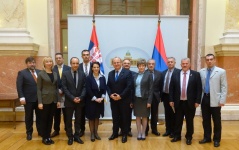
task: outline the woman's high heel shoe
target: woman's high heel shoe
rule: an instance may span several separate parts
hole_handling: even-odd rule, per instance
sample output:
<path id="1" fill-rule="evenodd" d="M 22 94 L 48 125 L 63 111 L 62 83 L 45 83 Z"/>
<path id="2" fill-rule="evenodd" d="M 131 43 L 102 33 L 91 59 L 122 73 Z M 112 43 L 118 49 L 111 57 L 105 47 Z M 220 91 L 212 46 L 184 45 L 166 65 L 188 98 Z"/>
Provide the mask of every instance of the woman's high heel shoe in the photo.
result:
<path id="1" fill-rule="evenodd" d="M 95 133 L 95 137 L 97 140 L 101 140 L 101 139 L 97 133 Z"/>
<path id="2" fill-rule="evenodd" d="M 91 141 L 94 142 L 95 141 L 95 137 L 94 134 L 91 134 Z"/>

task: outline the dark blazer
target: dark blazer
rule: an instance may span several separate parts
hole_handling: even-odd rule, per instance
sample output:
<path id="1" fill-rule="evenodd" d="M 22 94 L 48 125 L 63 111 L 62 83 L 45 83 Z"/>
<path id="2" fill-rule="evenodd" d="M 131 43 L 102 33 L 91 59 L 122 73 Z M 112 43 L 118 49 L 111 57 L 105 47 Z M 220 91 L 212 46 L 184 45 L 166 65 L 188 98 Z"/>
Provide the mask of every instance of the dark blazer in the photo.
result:
<path id="1" fill-rule="evenodd" d="M 24 97 L 26 102 L 37 102 L 37 84 L 34 79 L 29 69 L 27 68 L 18 72 L 17 80 L 16 81 L 18 96 L 19 98 Z M 36 73 L 38 74 L 40 71 L 41 70 L 35 69 Z"/>
<path id="2" fill-rule="evenodd" d="M 61 89 L 62 91 L 62 86 L 61 79 L 59 74 L 58 67 L 56 64 L 53 69 L 53 71 L 57 73 L 57 79 L 58 85 L 58 89 Z M 64 72 L 71 69 L 72 68 L 66 65 L 63 65 L 62 72 L 63 75 L 63 71 Z"/>
<path id="3" fill-rule="evenodd" d="M 53 71 L 54 81 L 52 82 L 49 76 L 45 70 L 41 70 L 43 71 L 39 72 L 37 80 L 37 89 L 38 103 L 41 104 L 51 104 L 53 102 L 57 103 L 56 102 L 60 101 L 60 98 L 58 90 L 57 79 L 57 74 L 54 72 Z"/>
<path id="4" fill-rule="evenodd" d="M 157 102 L 160 102 L 160 93 L 161 89 L 160 91 L 160 86 L 161 72 L 160 72 L 156 70 L 154 70 L 154 74 L 153 85 L 153 98 L 156 98 Z M 150 72 L 148 69 L 146 70 L 149 72 Z"/>
<path id="5" fill-rule="evenodd" d="M 140 89 L 142 99 L 147 100 L 147 103 L 151 104 L 152 103 L 153 95 L 153 79 L 152 75 L 149 71 L 145 71 L 141 80 L 140 85 L 141 88 Z M 134 77 L 134 92 L 135 94 L 136 82 L 137 78 L 139 74 L 140 73 L 136 73 L 136 75 Z"/>
<path id="6" fill-rule="evenodd" d="M 202 86 L 201 80 L 199 72 L 198 72 L 191 70 L 190 69 L 190 73 L 188 81 L 187 91 L 187 101 L 190 108 L 195 108 L 195 103 L 196 103 L 200 104 L 201 100 Z M 174 102 L 174 106 L 175 108 L 179 106 L 180 98 L 181 94 L 180 79 L 180 75 L 181 71 L 179 71 L 177 72 L 171 76 L 171 79 L 169 91 L 169 100 L 170 102 Z"/>
<path id="7" fill-rule="evenodd" d="M 99 78 L 100 86 L 99 88 L 98 86 L 95 79 L 91 73 L 86 79 L 86 90 L 87 94 L 86 103 L 86 114 L 87 118 L 95 117 L 97 117 L 92 115 L 96 115 L 91 113 L 92 112 L 99 112 L 102 117 L 104 116 L 104 102 L 100 103 L 91 100 L 95 96 L 97 98 L 102 98 L 103 93 L 106 97 L 106 91 L 107 87 L 106 84 L 106 80 L 104 76 L 103 76 Z M 97 109 L 99 109 L 99 111 L 94 111 Z"/>
<path id="8" fill-rule="evenodd" d="M 65 94 L 65 107 L 74 107 L 74 105 L 79 105 L 84 106 L 84 99 L 86 94 L 85 83 L 85 78 L 86 78 L 84 73 L 83 72 L 78 70 L 78 85 L 76 89 L 76 85 L 75 85 L 71 70 L 67 70 L 69 71 L 63 72 L 62 77 L 62 87 Z M 81 102 L 77 104 L 73 101 L 75 97 L 79 97 L 81 100 Z"/>
<path id="9" fill-rule="evenodd" d="M 160 92 L 161 90 L 160 94 L 160 98 L 162 98 L 162 95 L 164 86 L 164 82 L 166 75 L 166 74 L 168 70 L 167 68 L 166 70 L 165 70 L 161 73 L 160 84 Z M 174 68 L 173 72 L 172 73 L 171 77 L 177 72 L 181 70 L 177 68 Z M 163 99 L 160 100 L 163 101 Z"/>
<path id="10" fill-rule="evenodd" d="M 115 70 L 110 71 L 108 75 L 107 90 L 109 97 L 112 93 L 116 93 L 119 94 L 123 101 L 127 103 L 130 103 L 131 94 L 132 80 L 132 72 L 131 74 L 130 70 L 127 70 L 123 68 L 122 69 L 120 73 L 117 81 L 115 81 Z M 115 100 L 110 99 L 111 102 Z"/>
<path id="11" fill-rule="evenodd" d="M 79 68 L 79 70 L 84 72 L 83 63 L 80 63 Z M 90 67 L 89 74 L 92 74 L 92 70 L 91 65 L 92 63 L 90 61 Z"/>

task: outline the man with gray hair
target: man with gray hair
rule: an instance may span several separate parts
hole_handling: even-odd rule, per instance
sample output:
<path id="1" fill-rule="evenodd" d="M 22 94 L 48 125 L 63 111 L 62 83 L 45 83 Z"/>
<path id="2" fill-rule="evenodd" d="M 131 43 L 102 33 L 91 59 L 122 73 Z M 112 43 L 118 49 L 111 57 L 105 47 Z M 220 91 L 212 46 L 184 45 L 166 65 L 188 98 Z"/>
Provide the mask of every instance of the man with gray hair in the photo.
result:
<path id="1" fill-rule="evenodd" d="M 181 140 L 181 133 L 183 122 L 184 116 L 186 120 L 187 131 L 185 136 L 187 145 L 191 145 L 192 136 L 194 132 L 194 125 L 193 121 L 195 114 L 196 109 L 199 105 L 201 101 L 202 87 L 202 85 L 200 75 L 197 71 L 194 71 L 190 69 L 190 60 L 189 58 L 185 58 L 181 60 L 181 64 L 182 70 L 177 72 L 176 74 L 172 75 L 170 84 L 169 95 L 170 106 L 174 108 L 175 110 L 175 127 L 174 138 L 170 141 L 172 142 L 176 142 L 180 140 Z"/>

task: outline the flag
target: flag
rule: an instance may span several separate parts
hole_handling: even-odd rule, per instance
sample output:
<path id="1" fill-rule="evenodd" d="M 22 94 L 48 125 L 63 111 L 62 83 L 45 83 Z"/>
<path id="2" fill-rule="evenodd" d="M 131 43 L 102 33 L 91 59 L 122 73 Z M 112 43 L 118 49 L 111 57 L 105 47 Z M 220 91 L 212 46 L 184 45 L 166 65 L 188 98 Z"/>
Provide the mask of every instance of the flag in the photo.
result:
<path id="1" fill-rule="evenodd" d="M 161 31 L 160 26 L 160 22 L 159 20 L 158 27 L 155 41 L 154 46 L 152 57 L 152 59 L 154 59 L 156 63 L 155 68 L 155 70 L 161 71 L 161 72 L 167 69 L 167 60 L 165 51 L 164 44 Z"/>
<path id="2" fill-rule="evenodd" d="M 96 32 L 94 20 L 93 23 L 93 27 L 90 41 L 88 50 L 90 51 L 90 61 L 92 62 L 96 62 L 96 61 L 100 63 L 100 69 L 102 74 L 104 74 L 104 70 L 102 57 L 101 52 L 99 48 L 98 40 Z"/>

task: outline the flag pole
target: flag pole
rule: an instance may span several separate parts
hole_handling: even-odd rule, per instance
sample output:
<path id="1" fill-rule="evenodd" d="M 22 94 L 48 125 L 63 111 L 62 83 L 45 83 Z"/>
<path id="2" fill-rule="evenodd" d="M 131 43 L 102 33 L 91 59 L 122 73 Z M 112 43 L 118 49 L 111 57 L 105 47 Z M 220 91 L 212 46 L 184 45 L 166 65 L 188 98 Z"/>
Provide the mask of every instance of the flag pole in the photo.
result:
<path id="1" fill-rule="evenodd" d="M 158 25 L 160 25 L 161 21 L 160 12 L 158 15 Z"/>
<path id="2" fill-rule="evenodd" d="M 93 12 L 93 20 L 92 21 L 94 25 L 95 23 L 95 14 Z"/>

